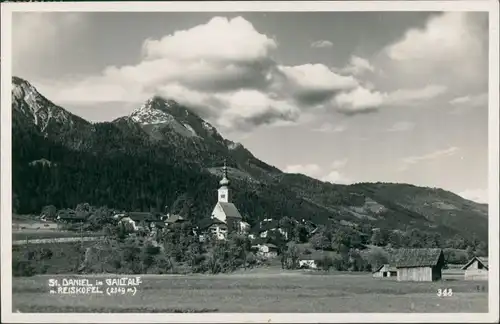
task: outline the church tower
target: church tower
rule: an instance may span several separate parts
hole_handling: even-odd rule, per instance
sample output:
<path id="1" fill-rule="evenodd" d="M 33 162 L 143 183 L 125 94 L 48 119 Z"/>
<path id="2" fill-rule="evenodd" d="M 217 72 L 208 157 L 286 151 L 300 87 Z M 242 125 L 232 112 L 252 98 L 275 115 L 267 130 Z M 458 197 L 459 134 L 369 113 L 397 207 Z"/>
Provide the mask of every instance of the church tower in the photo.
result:
<path id="1" fill-rule="evenodd" d="M 229 203 L 231 202 L 230 198 L 229 181 L 228 177 L 227 176 L 227 169 L 226 160 L 224 160 L 223 173 L 223 177 L 221 181 L 219 182 L 220 186 L 218 190 L 218 202 L 222 202 Z"/>

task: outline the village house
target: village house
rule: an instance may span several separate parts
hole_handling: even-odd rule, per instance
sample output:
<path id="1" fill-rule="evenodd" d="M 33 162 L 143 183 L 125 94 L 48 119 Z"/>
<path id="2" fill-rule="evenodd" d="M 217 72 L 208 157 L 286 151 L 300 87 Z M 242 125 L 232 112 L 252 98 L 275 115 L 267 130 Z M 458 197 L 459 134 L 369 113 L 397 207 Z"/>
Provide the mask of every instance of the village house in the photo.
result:
<path id="1" fill-rule="evenodd" d="M 278 253 L 278 247 L 275 245 L 271 243 L 258 243 L 260 244 L 252 245 L 251 249 L 259 256 L 268 259 L 277 257 Z"/>
<path id="2" fill-rule="evenodd" d="M 158 217 L 153 214 L 154 213 L 148 212 L 128 212 L 125 216 L 129 218 L 136 224 L 133 226 L 139 229 L 143 228 L 143 226 L 150 228 L 151 228 L 151 224 L 158 221 Z"/>
<path id="3" fill-rule="evenodd" d="M 399 249 L 393 257 L 394 262 L 393 263 L 397 270 L 397 281 L 436 281 L 441 279 L 442 275 L 442 269 L 445 263 L 444 255 L 442 250 L 437 248 L 424 248 L 420 249 Z"/>
<path id="4" fill-rule="evenodd" d="M 397 276 L 397 270 L 396 268 L 389 265 L 389 264 L 385 264 L 380 266 L 373 271 L 373 277 L 378 278 L 383 278 L 387 277 L 396 278 Z"/>
<path id="5" fill-rule="evenodd" d="M 113 219 L 120 224 L 129 224 L 134 231 L 136 231 L 145 227 L 150 229 L 159 228 L 163 229 L 165 226 L 165 220 L 166 216 L 158 213 L 144 212 L 124 212 L 117 214 L 113 215 Z"/>
<path id="6" fill-rule="evenodd" d="M 216 218 L 211 218 L 209 219 L 205 219 L 200 222 L 198 228 L 200 232 L 199 239 L 203 243 L 207 237 L 212 237 L 218 240 L 223 240 L 227 239 L 228 228 L 227 224 L 220 220 Z"/>
<path id="7" fill-rule="evenodd" d="M 488 258 L 473 257 L 468 263 L 461 268 L 461 269 L 465 271 L 464 276 L 465 280 L 488 280 Z"/>
<path id="8" fill-rule="evenodd" d="M 250 224 L 246 222 L 242 221 L 240 223 L 240 229 L 242 233 L 248 234 L 250 230 Z"/>
<path id="9" fill-rule="evenodd" d="M 311 257 L 303 255 L 299 260 L 299 268 L 304 269 L 317 269 L 318 267 L 316 260 Z"/>
<path id="10" fill-rule="evenodd" d="M 305 251 L 299 256 L 298 265 L 300 269 L 318 269 L 318 261 L 322 259 L 325 255 L 323 251 Z"/>
<path id="11" fill-rule="evenodd" d="M 318 269 L 323 261 L 327 259 L 331 260 L 335 260 L 335 253 L 330 251 L 318 250 L 309 251 L 311 250 L 305 250 L 300 255 L 298 260 L 298 264 L 299 268 L 304 269 Z"/>
<path id="12" fill-rule="evenodd" d="M 269 219 L 264 219 L 264 220 L 259 223 L 260 224 L 255 225 L 252 231 L 253 232 L 258 234 L 258 237 L 262 238 L 266 238 L 274 232 L 278 232 L 286 239 L 284 240 L 288 240 L 288 232 L 284 229 L 279 226 L 279 222 L 277 220 Z"/>
<path id="13" fill-rule="evenodd" d="M 61 223 L 84 223 L 88 216 L 81 213 L 77 213 L 73 210 L 60 210 L 57 215 L 56 220 Z"/>
<path id="14" fill-rule="evenodd" d="M 186 221 L 182 216 L 178 215 L 171 215 L 169 213 L 164 221 L 165 225 L 168 227 L 174 224 L 180 224 L 185 222 Z"/>
<path id="15" fill-rule="evenodd" d="M 230 184 L 227 173 L 227 167 L 224 161 L 223 174 L 223 178 L 220 182 L 220 187 L 218 190 L 218 200 L 212 212 L 211 217 L 212 219 L 216 219 L 226 224 L 228 233 L 236 232 L 241 234 L 242 230 L 242 217 L 237 208 L 231 201 L 231 194 L 229 184 Z M 223 229 L 221 227 L 219 230 Z"/>

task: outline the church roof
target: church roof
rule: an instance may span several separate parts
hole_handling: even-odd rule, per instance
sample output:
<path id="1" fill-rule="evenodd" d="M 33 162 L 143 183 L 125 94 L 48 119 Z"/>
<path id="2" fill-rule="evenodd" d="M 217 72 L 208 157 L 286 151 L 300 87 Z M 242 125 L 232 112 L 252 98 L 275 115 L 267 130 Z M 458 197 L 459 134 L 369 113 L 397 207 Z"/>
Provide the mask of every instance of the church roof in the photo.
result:
<path id="1" fill-rule="evenodd" d="M 233 203 L 225 202 L 218 202 L 222 208 L 224 213 L 227 216 L 225 217 L 241 218 L 243 218 L 242 217 L 235 205 Z"/>

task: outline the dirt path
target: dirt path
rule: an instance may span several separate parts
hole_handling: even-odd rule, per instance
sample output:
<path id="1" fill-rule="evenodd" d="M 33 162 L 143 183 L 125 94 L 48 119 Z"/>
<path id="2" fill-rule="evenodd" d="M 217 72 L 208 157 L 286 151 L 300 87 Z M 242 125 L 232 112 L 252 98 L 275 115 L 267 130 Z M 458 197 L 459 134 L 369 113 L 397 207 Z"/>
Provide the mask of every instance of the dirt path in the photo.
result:
<path id="1" fill-rule="evenodd" d="M 16 245 L 37 244 L 61 243 L 62 243 L 86 241 L 95 241 L 100 239 L 102 237 L 94 236 L 92 237 L 72 237 L 54 238 L 40 239 L 18 240 L 12 241 L 12 245 Z"/>

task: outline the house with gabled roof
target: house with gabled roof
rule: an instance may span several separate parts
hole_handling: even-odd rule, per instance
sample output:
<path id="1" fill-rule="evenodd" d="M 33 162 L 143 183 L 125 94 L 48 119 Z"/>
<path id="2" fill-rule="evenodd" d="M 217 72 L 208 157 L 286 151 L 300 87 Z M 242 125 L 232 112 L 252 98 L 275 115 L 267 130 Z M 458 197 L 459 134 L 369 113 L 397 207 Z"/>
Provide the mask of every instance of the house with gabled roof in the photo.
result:
<path id="1" fill-rule="evenodd" d="M 170 225 L 174 224 L 178 224 L 182 223 L 186 221 L 182 216 L 174 214 L 175 215 L 170 215 L 169 213 L 168 217 L 164 221 L 167 226 Z"/>
<path id="2" fill-rule="evenodd" d="M 464 270 L 464 280 L 488 280 L 488 270 L 489 272 L 488 263 L 488 258 L 482 258 L 474 256 L 470 261 L 461 268 L 461 270 Z"/>
<path id="3" fill-rule="evenodd" d="M 200 232 L 199 241 L 205 241 L 207 237 L 211 237 L 220 240 L 224 240 L 227 238 L 228 228 L 226 224 L 222 221 L 216 218 L 207 218 L 200 221 L 198 225 L 198 229 Z"/>
<path id="4" fill-rule="evenodd" d="M 397 281 L 433 281 L 440 280 L 442 276 L 442 268 L 444 267 L 445 263 L 444 255 L 442 250 L 438 248 L 422 248 L 418 249 L 399 249 L 392 257 L 392 263 L 397 270 Z"/>

